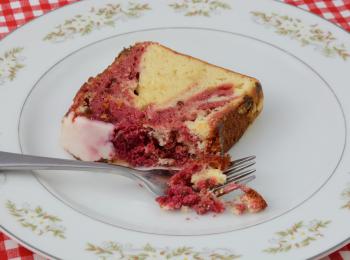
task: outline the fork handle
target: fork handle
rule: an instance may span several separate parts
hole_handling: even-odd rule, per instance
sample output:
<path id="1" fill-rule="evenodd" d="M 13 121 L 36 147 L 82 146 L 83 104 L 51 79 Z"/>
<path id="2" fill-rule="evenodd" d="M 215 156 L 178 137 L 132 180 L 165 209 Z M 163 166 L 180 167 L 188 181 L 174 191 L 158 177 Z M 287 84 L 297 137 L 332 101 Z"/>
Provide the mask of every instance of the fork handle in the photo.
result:
<path id="1" fill-rule="evenodd" d="M 13 153 L 4 152 L 0 152 L 0 171 L 3 170 L 65 170 L 84 171 L 88 171 L 108 173 L 118 174 L 132 179 L 139 179 L 135 170 L 131 168 L 126 167 L 117 165 L 112 165 L 104 163 L 93 162 L 89 162 L 74 160 L 62 159 L 43 157 Z"/>

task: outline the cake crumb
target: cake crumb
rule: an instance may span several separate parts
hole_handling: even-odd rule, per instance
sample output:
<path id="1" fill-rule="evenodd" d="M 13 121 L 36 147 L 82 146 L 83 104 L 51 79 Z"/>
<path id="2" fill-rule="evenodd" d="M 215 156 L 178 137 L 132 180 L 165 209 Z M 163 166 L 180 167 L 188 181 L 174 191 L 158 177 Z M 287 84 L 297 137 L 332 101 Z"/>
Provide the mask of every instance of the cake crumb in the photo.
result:
<path id="1" fill-rule="evenodd" d="M 256 213 L 263 210 L 267 207 L 267 203 L 266 202 L 260 194 L 253 189 L 248 187 L 244 187 L 242 190 L 244 191 L 244 193 L 240 198 L 240 199 L 244 205 L 245 205 L 249 212 L 254 213 Z"/>
<path id="2" fill-rule="evenodd" d="M 185 213 L 189 212 L 189 207 L 187 206 L 182 206 L 181 209 L 181 211 Z"/>
<path id="3" fill-rule="evenodd" d="M 245 213 L 247 209 L 247 206 L 246 208 L 245 204 L 237 202 L 234 202 L 231 206 L 231 211 L 236 215 L 241 215 Z"/>

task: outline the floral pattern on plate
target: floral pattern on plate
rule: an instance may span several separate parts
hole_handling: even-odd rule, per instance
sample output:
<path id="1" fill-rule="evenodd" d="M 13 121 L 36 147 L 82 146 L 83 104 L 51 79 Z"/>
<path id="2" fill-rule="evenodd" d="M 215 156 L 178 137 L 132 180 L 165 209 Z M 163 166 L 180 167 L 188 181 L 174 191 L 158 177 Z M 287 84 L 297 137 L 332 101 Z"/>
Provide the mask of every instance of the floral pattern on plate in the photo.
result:
<path id="1" fill-rule="evenodd" d="M 230 250 L 226 249 L 205 249 L 199 252 L 190 247 L 166 248 L 160 249 L 156 248 L 149 244 L 147 244 L 141 248 L 137 248 L 131 245 L 122 245 L 118 243 L 112 241 L 108 241 L 99 246 L 89 243 L 87 245 L 86 250 L 98 256 L 98 259 L 104 260 L 111 259 L 144 259 L 142 260 L 150 259 L 170 259 L 203 260 L 231 260 L 236 259 L 241 257 L 235 254 Z"/>
<path id="2" fill-rule="evenodd" d="M 299 42 L 303 46 L 314 46 L 315 49 L 327 57 L 340 57 L 344 60 L 347 60 L 350 56 L 350 52 L 348 51 L 343 43 L 338 43 L 338 41 L 335 37 L 332 32 L 323 30 L 316 24 L 309 25 L 305 24 L 302 20 L 285 15 L 274 13 L 267 14 L 263 12 L 255 11 L 251 12 L 253 16 L 255 21 L 259 24 L 265 25 L 270 28 L 275 28 L 274 32 L 280 35 L 288 36 L 290 38 Z"/>
<path id="3" fill-rule="evenodd" d="M 350 211 L 350 183 L 348 183 L 345 189 L 342 191 L 341 196 L 342 198 L 345 202 L 346 203 L 342 205 L 342 208 L 349 209 Z"/>
<path id="4" fill-rule="evenodd" d="M 86 14 L 80 14 L 76 15 L 70 19 L 66 19 L 63 23 L 55 27 L 55 29 L 47 34 L 44 38 L 45 41 L 56 42 L 60 42 L 70 38 L 74 38 L 74 36 L 79 35 L 83 36 L 89 34 L 93 31 L 105 27 L 110 27 L 115 28 L 117 20 L 125 20 L 129 18 L 135 18 L 139 17 L 146 11 L 151 10 L 150 6 L 146 3 L 142 3 L 128 2 L 128 4 L 124 5 L 120 3 L 112 4 L 108 4 L 102 7 L 98 8 L 94 7 Z"/>
<path id="5" fill-rule="evenodd" d="M 276 237 L 270 240 L 272 246 L 267 248 L 262 251 L 273 254 L 277 253 L 286 252 L 292 249 L 300 248 L 308 246 L 313 242 L 314 242 L 318 239 L 323 237 L 322 230 L 328 227 L 331 221 L 327 220 L 328 221 L 320 220 L 313 220 L 306 223 L 302 222 L 304 221 L 299 221 L 289 228 L 285 230 L 276 232 Z"/>
<path id="6" fill-rule="evenodd" d="M 63 221 L 56 216 L 47 213 L 39 206 L 32 208 L 29 204 L 25 204 L 20 207 L 13 202 L 9 200 L 6 203 L 6 207 L 11 215 L 20 223 L 23 227 L 28 228 L 38 235 L 43 235 L 49 233 L 55 237 L 65 239 L 65 228 L 64 226 L 57 224 Z"/>
<path id="7" fill-rule="evenodd" d="M 184 13 L 185 16 L 204 16 L 209 17 L 211 14 L 220 10 L 224 10 L 231 9 L 231 7 L 227 2 L 220 0 L 183 0 L 179 1 L 176 1 L 169 4 L 170 7 L 179 12 Z"/>
<path id="8" fill-rule="evenodd" d="M 0 85 L 2 85 L 9 81 L 13 81 L 17 76 L 18 72 L 26 65 L 23 64 L 24 56 L 21 55 L 23 48 L 21 47 L 16 47 L 4 52 L 0 57 Z"/>

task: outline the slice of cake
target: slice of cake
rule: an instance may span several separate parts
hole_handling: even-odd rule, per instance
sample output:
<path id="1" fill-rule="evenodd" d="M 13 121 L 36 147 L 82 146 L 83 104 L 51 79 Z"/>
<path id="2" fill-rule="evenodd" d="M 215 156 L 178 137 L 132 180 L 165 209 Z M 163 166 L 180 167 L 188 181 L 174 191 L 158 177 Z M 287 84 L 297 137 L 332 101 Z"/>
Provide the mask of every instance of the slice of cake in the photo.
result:
<path id="1" fill-rule="evenodd" d="M 190 178 L 183 183 L 196 193 L 213 185 L 222 182 L 224 178 L 219 172 L 226 168 L 230 158 L 225 154 L 242 135 L 262 109 L 263 95 L 260 83 L 256 79 L 221 68 L 192 57 L 178 53 L 157 43 L 151 42 L 141 42 L 123 50 L 110 66 L 97 76 L 89 79 L 79 90 L 71 107 L 63 119 L 61 141 L 64 148 L 75 157 L 82 160 L 107 162 L 135 167 L 167 166 L 181 168 L 172 181 L 182 175 Z M 163 206 L 167 203 L 164 197 L 158 200 Z M 206 199 L 216 202 L 215 198 L 205 194 Z M 207 169 L 211 173 L 203 173 Z"/>

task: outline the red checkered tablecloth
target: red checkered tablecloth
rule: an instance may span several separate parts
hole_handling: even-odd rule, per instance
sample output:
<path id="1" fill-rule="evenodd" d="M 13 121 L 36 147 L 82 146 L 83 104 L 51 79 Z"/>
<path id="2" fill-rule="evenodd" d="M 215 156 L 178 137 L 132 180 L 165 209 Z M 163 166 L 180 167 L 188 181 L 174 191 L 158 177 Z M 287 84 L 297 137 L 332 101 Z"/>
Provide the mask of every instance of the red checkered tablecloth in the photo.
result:
<path id="1" fill-rule="evenodd" d="M 47 12 L 63 6 L 81 0 L 0 0 L 0 39 L 4 37 L 13 30 L 31 20 Z M 284 0 L 286 3 L 300 7 L 323 17 L 335 23 L 350 32 L 350 0 Z M 4 234 L 0 232 L 0 260 L 5 260 L 9 259 L 16 260 L 38 260 L 45 259 L 23 247 L 8 237 Z M 350 260 L 350 243 L 336 252 L 333 253 L 321 260 Z"/>

